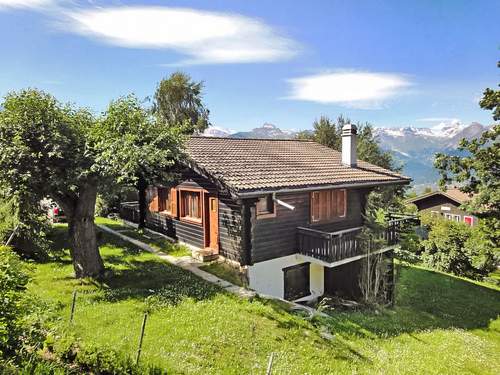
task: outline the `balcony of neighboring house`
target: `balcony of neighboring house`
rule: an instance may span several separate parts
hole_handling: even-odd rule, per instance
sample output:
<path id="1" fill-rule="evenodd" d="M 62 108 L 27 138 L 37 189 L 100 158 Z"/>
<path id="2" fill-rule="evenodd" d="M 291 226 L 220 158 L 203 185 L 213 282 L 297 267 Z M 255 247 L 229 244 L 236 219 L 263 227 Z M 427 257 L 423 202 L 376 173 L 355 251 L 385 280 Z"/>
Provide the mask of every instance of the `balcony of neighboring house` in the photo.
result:
<path id="1" fill-rule="evenodd" d="M 412 225 L 417 223 L 417 219 L 412 216 L 404 216 L 397 217 L 391 215 L 384 230 L 380 233 L 371 237 L 371 239 L 360 237 L 363 227 L 357 227 L 333 232 L 329 232 L 311 228 L 303 227 L 297 227 L 297 244 L 298 252 L 304 256 L 310 257 L 318 260 L 330 267 L 347 263 L 358 260 L 368 255 L 393 250 L 400 240 L 402 231 Z"/>

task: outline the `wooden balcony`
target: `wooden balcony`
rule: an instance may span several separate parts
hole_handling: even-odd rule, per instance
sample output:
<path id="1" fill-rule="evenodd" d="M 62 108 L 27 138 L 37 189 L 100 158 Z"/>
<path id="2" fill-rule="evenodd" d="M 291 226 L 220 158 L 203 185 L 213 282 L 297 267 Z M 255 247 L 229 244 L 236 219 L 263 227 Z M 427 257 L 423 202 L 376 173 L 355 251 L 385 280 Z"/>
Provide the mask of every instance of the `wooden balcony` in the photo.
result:
<path id="1" fill-rule="evenodd" d="M 354 228 L 335 232 L 327 232 L 311 228 L 301 227 L 297 227 L 297 247 L 299 253 L 308 256 L 321 260 L 327 263 L 333 263 L 347 259 L 362 256 L 367 253 L 367 247 L 369 246 L 371 251 L 379 251 L 375 244 L 379 246 L 382 239 L 382 246 L 388 248 L 395 245 L 399 242 L 401 232 L 404 227 L 414 222 L 414 218 L 405 217 L 388 221 L 387 229 L 378 236 L 375 241 L 360 240 L 359 235 L 363 227 Z"/>
<path id="2" fill-rule="evenodd" d="M 325 232 L 311 228 L 297 227 L 297 243 L 299 253 L 330 263 L 356 256 L 361 254 L 360 240 L 357 238 L 361 231 L 361 227 L 335 232 Z"/>

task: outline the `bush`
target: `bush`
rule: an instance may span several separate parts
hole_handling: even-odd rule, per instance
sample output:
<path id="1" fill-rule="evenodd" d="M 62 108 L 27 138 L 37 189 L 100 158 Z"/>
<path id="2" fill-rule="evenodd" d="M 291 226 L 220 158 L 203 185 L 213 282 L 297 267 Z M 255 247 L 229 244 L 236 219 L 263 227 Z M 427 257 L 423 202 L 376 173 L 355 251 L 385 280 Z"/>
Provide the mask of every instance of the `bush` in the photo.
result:
<path id="1" fill-rule="evenodd" d="M 15 253 L 9 248 L 4 246 L 0 246 L 0 300 L 2 306 L 0 310 L 0 356 L 13 353 L 18 347 L 20 343 L 22 319 L 25 313 L 24 308 L 25 289 L 29 279 L 25 265 Z"/>
<path id="2" fill-rule="evenodd" d="M 446 220 L 439 218 L 432 218 L 428 217 L 422 219 L 430 228 L 428 239 L 423 241 L 424 252 L 420 255 L 423 263 L 428 266 L 442 271 L 454 273 L 459 276 L 464 276 L 476 279 L 481 278 L 485 276 L 494 269 L 495 260 L 494 255 L 494 247 L 487 239 L 481 226 L 471 227 L 463 223 Z"/>

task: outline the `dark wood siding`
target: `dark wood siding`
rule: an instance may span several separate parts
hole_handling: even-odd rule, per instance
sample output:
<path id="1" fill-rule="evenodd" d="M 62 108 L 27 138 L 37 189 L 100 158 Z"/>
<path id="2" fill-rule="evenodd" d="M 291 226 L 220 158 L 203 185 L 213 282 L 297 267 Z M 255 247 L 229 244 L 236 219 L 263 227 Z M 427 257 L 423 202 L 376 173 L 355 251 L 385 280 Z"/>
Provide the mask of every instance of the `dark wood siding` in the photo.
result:
<path id="1" fill-rule="evenodd" d="M 226 258 L 237 261 L 244 265 L 245 259 L 242 253 L 242 210 L 240 205 L 232 199 L 229 195 L 221 193 L 219 197 L 219 253 Z"/>
<path id="2" fill-rule="evenodd" d="M 200 248 L 204 248 L 204 233 L 203 226 L 179 220 L 160 213 L 148 212 L 146 226 L 153 230 L 161 232 L 175 239 L 177 239 L 190 245 Z"/>
<path id="3" fill-rule="evenodd" d="M 177 188 L 200 188 L 208 191 L 210 195 L 218 197 L 219 201 L 219 254 L 225 257 L 243 263 L 244 258 L 241 253 L 242 249 L 241 243 L 242 239 L 241 232 L 241 228 L 242 218 L 240 205 L 226 192 L 220 191 L 213 183 L 191 170 L 185 170 L 180 173 L 180 179 L 171 185 Z M 151 229 L 164 233 L 169 236 L 196 247 L 201 248 L 205 247 L 204 240 L 204 230 L 203 225 L 183 221 L 160 213 L 148 212 L 146 226 Z"/>
<path id="4" fill-rule="evenodd" d="M 295 207 L 295 210 L 290 210 L 280 205 L 276 205 L 276 217 L 257 219 L 252 221 L 253 226 L 252 231 L 251 262 L 254 263 L 293 254 L 297 252 L 296 245 L 296 229 L 298 226 L 315 228 L 325 231 L 332 232 L 354 227 L 361 226 L 363 222 L 362 213 L 366 191 L 356 190 L 347 190 L 347 212 L 345 218 L 340 218 L 331 223 L 323 224 L 310 224 L 310 193 L 306 192 L 282 195 L 278 195 L 277 198 Z"/>
<path id="5" fill-rule="evenodd" d="M 422 199 L 418 201 L 414 202 L 420 212 L 431 214 L 433 211 L 438 213 L 440 215 L 449 214 L 456 215 L 460 215 L 460 222 L 464 222 L 464 216 L 472 216 L 474 219 L 474 223 L 477 223 L 477 217 L 474 216 L 468 213 L 464 210 L 460 208 L 460 204 L 447 197 L 443 195 L 437 194 Z M 442 210 L 442 207 L 448 207 L 450 210 Z"/>

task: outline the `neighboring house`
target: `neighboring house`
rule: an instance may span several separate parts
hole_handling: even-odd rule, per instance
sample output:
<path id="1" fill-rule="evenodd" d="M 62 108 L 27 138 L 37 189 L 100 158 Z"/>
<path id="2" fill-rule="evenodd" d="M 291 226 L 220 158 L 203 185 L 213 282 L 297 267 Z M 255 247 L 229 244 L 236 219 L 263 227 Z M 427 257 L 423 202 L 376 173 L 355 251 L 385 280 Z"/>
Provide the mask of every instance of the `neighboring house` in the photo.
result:
<path id="1" fill-rule="evenodd" d="M 473 226 L 478 223 L 478 219 L 461 208 L 462 204 L 470 200 L 472 198 L 467 194 L 462 192 L 458 189 L 453 188 L 445 191 L 437 191 L 425 194 L 411 199 L 406 202 L 416 204 L 418 212 L 428 213 L 435 215 L 444 217 L 446 219 L 458 222 L 463 222 L 469 225 Z"/>
<path id="2" fill-rule="evenodd" d="M 180 170 L 178 182 L 151 188 L 148 195 L 149 207 L 146 226 L 197 248 L 200 256 L 207 258 L 222 257 L 237 265 L 246 275 L 250 287 L 258 292 L 292 300 L 305 300 L 358 287 L 359 262 L 351 263 L 363 257 L 356 237 L 363 225 L 363 216 L 367 194 L 375 187 L 398 184 L 409 184 L 410 178 L 356 159 L 356 127 L 349 125 L 343 128 L 342 153 L 311 141 L 246 139 L 203 137 L 192 137 L 187 143 L 188 160 Z M 130 212 L 122 211 L 124 218 L 137 219 L 137 208 Z"/>

